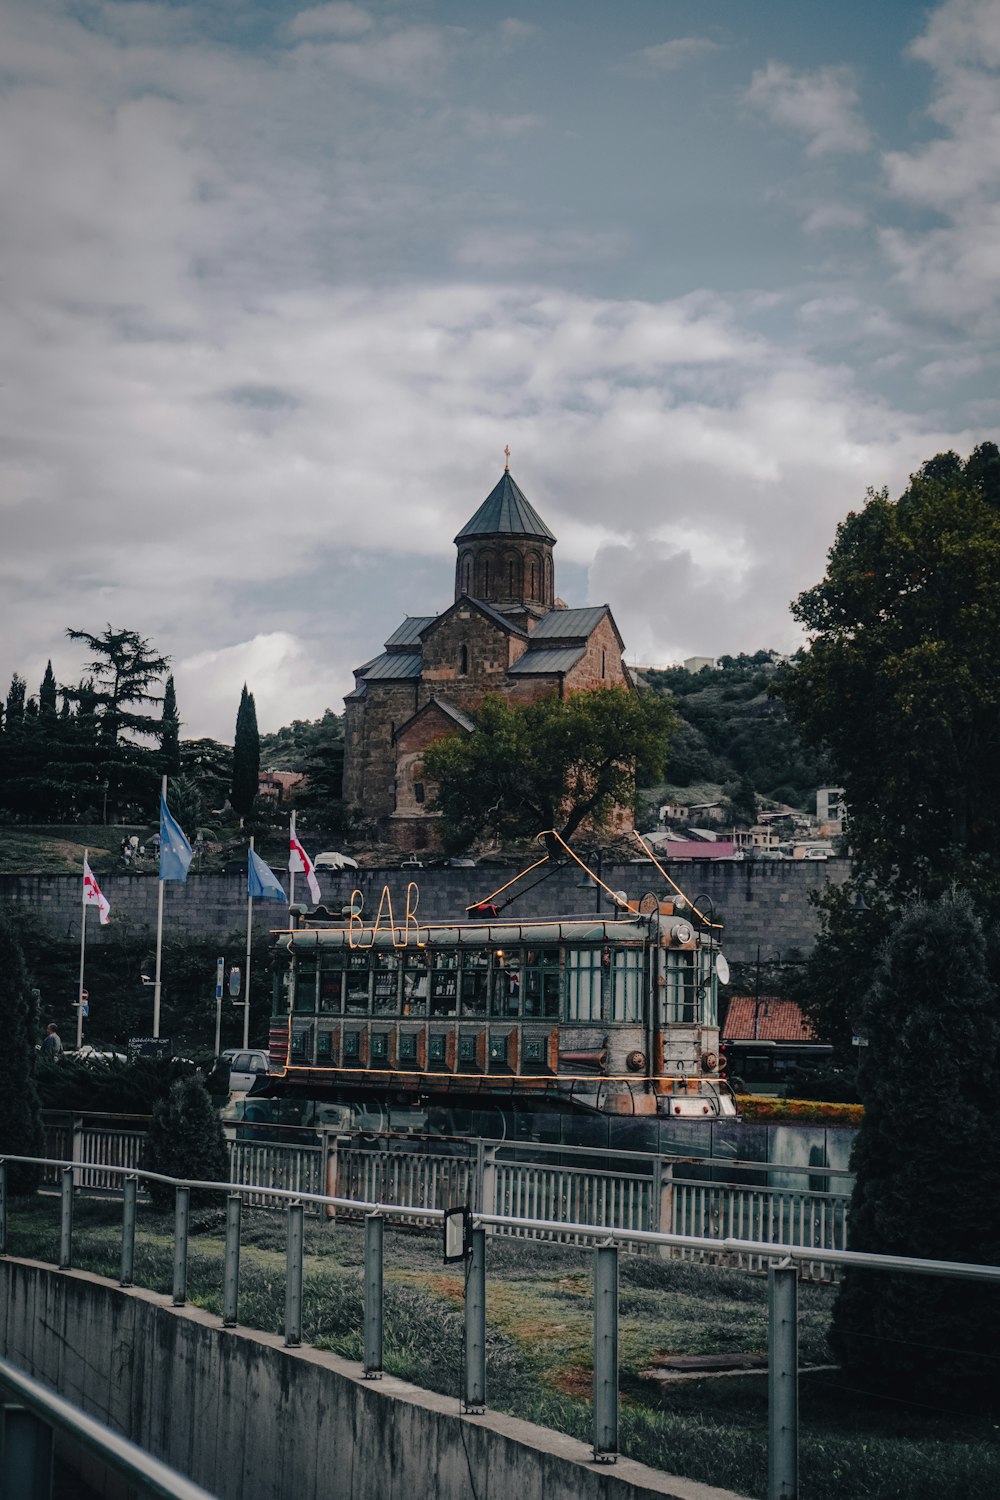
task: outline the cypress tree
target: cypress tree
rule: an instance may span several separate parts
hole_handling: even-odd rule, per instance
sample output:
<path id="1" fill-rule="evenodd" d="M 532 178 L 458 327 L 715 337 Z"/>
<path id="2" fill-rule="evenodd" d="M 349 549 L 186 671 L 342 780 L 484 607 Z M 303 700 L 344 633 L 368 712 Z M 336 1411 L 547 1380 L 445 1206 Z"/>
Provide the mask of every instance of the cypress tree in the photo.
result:
<path id="1" fill-rule="evenodd" d="M 174 680 L 172 673 L 166 680 L 163 701 L 160 744 L 162 771 L 170 777 L 176 776 L 180 770 L 179 730 L 180 724 L 177 708 Z"/>
<path id="2" fill-rule="evenodd" d="M 178 1178 L 211 1182 L 227 1182 L 229 1177 L 228 1158 L 220 1119 L 210 1096 L 200 1078 L 193 1075 L 178 1080 L 172 1085 L 166 1098 L 160 1098 L 153 1107 L 142 1165 L 147 1170 Z M 149 1186 L 150 1196 L 156 1208 L 166 1209 L 173 1203 L 175 1190 L 169 1185 L 151 1182 Z M 192 1206 L 223 1207 L 223 1195 L 195 1189 L 191 1195 Z"/>
<path id="3" fill-rule="evenodd" d="M 849 1222 L 849 1248 L 901 1256 L 1000 1264 L 1000 1015 L 995 954 L 992 966 L 983 931 L 967 897 L 952 892 L 933 902 L 908 906 L 886 943 L 863 1007 L 870 1045 L 863 1050 L 860 1081 L 865 1113 L 852 1156 L 856 1175 Z M 964 1281 L 848 1269 L 835 1306 L 830 1343 L 853 1382 L 919 1401 L 984 1405 L 997 1402 L 997 1349 L 1000 1345 L 1000 1291 Z"/>
<path id="4" fill-rule="evenodd" d="M 8 732 L 19 722 L 23 720 L 25 709 L 26 685 L 24 680 L 16 671 L 12 677 L 6 700 L 6 725 Z"/>
<path id="5" fill-rule="evenodd" d="M 39 691 L 39 705 L 42 713 L 55 713 L 57 705 L 57 687 L 51 661 L 49 659 Z"/>
<path id="6" fill-rule="evenodd" d="M 8 914 L 0 913 L 0 1032 L 4 1039 L 4 1085 L 0 1092 L 0 1154 L 38 1156 L 44 1155 L 44 1138 L 39 1099 L 33 1076 L 35 1032 L 34 1010 L 22 948 L 14 921 Z M 41 1168 L 11 1163 L 8 1167 L 8 1186 L 11 1193 L 31 1193 L 37 1189 L 41 1176 Z"/>
<path id="7" fill-rule="evenodd" d="M 233 762 L 233 774 L 231 796 L 232 805 L 242 820 L 249 815 L 258 792 L 260 761 L 260 744 L 254 698 L 244 683 L 236 723 Z"/>

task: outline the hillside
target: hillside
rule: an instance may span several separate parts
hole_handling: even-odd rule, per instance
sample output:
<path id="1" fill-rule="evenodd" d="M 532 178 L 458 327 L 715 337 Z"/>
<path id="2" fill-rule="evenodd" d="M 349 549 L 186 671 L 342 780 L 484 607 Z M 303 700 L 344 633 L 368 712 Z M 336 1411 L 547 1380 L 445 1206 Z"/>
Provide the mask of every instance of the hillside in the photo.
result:
<path id="1" fill-rule="evenodd" d="M 710 801 L 725 788 L 728 795 L 746 777 L 760 796 L 811 811 L 816 788 L 830 779 L 831 771 L 823 756 L 802 743 L 779 700 L 768 695 L 780 669 L 774 652 L 759 651 L 752 656 L 722 657 L 718 668 L 691 673 L 680 667 L 639 672 L 640 681 L 655 692 L 672 694 L 682 722 L 668 759 L 665 795 L 683 794 L 683 800 Z"/>

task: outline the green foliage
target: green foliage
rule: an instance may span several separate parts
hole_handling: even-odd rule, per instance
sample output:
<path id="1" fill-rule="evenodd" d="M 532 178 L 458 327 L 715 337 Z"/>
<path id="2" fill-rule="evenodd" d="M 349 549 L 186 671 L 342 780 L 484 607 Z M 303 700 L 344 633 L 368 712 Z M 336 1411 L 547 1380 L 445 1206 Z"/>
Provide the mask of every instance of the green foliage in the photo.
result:
<path id="1" fill-rule="evenodd" d="M 158 1101 L 154 1106 L 142 1162 L 142 1169 L 174 1177 L 209 1182 L 226 1182 L 229 1178 L 228 1160 L 221 1123 L 210 1096 L 200 1078 L 191 1075 L 173 1083 L 166 1098 Z M 152 1182 L 147 1184 L 154 1206 L 163 1210 L 174 1201 L 174 1189 L 169 1185 Z M 217 1206 L 220 1195 L 204 1190 L 193 1189 L 191 1195 L 192 1206 Z"/>
<path id="2" fill-rule="evenodd" d="M 235 734 L 231 796 L 232 806 L 241 819 L 249 815 L 258 793 L 260 762 L 260 743 L 254 699 L 244 683 L 237 716 Z"/>
<path id="3" fill-rule="evenodd" d="M 176 777 L 180 770 L 179 732 L 180 726 L 173 674 L 167 677 L 164 691 L 160 731 L 160 752 L 162 773 L 170 777 Z"/>
<path id="4" fill-rule="evenodd" d="M 15 918 L 0 911 L 0 1032 L 3 1036 L 4 1054 L 4 1085 L 0 1093 L 0 1154 L 43 1156 L 44 1139 L 38 1095 L 33 1078 L 35 1031 L 34 1007 L 29 991 L 29 983 Z M 40 1181 L 40 1167 L 11 1163 L 8 1168 L 8 1189 L 14 1193 L 34 1193 Z"/>
<path id="5" fill-rule="evenodd" d="M 57 1064 L 39 1063 L 36 1073 L 36 1082 L 43 1109 L 79 1112 L 148 1115 L 157 1101 L 166 1097 L 173 1083 L 195 1073 L 195 1062 L 179 1059 L 139 1058 L 132 1063 L 98 1058 L 86 1060 L 64 1055 Z"/>
<path id="6" fill-rule="evenodd" d="M 850 1248 L 897 1255 L 997 1265 L 1000 1260 L 1000 958 L 995 943 L 991 954 L 967 896 L 955 893 L 907 908 L 887 941 L 864 1006 L 869 1038 L 859 1073 L 865 1112 L 854 1150 L 855 1185 L 850 1212 Z M 997 1404 L 996 1351 L 1000 1343 L 1000 1290 L 964 1282 L 848 1270 L 835 1310 L 831 1343 L 852 1379 L 913 1400 Z"/>
<path id="7" fill-rule="evenodd" d="M 44 676 L 39 691 L 39 706 L 42 713 L 55 713 L 57 705 L 57 686 L 50 659 L 47 664 Z"/>
<path id="8" fill-rule="evenodd" d="M 819 1039 L 834 1046 L 833 1065 L 850 1069 L 857 1065 L 857 1050 L 851 1040 L 861 1022 L 874 960 L 893 923 L 892 906 L 872 887 L 857 881 L 839 886 L 827 884 L 809 898 L 821 915 L 821 929 L 806 962 L 788 972 L 787 996 L 796 1001 L 815 1028 Z M 860 907 L 856 904 L 859 894 L 863 899 Z"/>
<path id="9" fill-rule="evenodd" d="M 1000 703 L 1000 452 L 991 442 L 977 448 L 964 465 L 953 452 L 936 457 L 915 474 L 897 503 L 884 491 L 869 491 L 866 506 L 839 525 L 824 580 L 797 599 L 792 612 L 812 635 L 811 646 L 779 680 L 777 691 L 805 735 L 828 748 L 850 811 L 850 839 L 856 867 L 903 894 L 941 892 L 955 880 L 990 893 L 1000 890 L 1000 757 L 997 732 Z"/>
<path id="10" fill-rule="evenodd" d="M 449 736 L 431 745 L 423 757 L 427 776 L 438 785 L 435 806 L 443 812 L 443 837 L 446 849 L 459 850 L 488 835 L 525 838 L 553 828 L 568 841 L 584 822 L 599 827 L 607 823 L 615 805 L 631 805 L 635 791 L 635 764 L 639 762 L 655 773 L 662 770 L 675 715 L 669 703 L 654 694 L 639 695 L 622 687 L 575 693 L 563 701 L 552 694 L 525 706 L 512 706 L 498 696 L 488 695 L 471 715 L 475 728 L 471 734 Z"/>
<path id="11" fill-rule="evenodd" d="M 181 774 L 195 787 L 201 800 L 203 815 L 222 810 L 228 799 L 233 776 L 233 749 L 211 738 L 182 741 L 179 748 Z"/>

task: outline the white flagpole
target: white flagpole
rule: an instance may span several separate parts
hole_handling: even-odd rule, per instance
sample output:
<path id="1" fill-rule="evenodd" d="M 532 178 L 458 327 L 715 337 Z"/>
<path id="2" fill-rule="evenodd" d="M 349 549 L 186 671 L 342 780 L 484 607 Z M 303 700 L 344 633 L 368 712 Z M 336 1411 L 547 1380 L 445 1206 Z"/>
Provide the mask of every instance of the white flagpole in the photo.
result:
<path id="1" fill-rule="evenodd" d="M 249 855 L 248 857 L 248 896 L 244 1004 L 243 1033 L 243 1047 L 245 1051 L 249 1046 L 250 1002 L 251 956 L 252 940 L 252 925 L 253 897 L 249 893 Z M 250 836 L 249 848 L 252 853 L 254 847 L 254 837 Z"/>
<path id="2" fill-rule="evenodd" d="M 77 1012 L 76 1039 L 76 1048 L 78 1052 L 82 1045 L 83 1021 L 83 1003 L 86 927 L 87 917 L 87 897 L 85 873 L 89 857 L 89 849 L 85 849 L 84 858 L 84 873 L 82 890 L 81 937 Z"/>
<path id="3" fill-rule="evenodd" d="M 289 899 L 288 903 L 290 911 L 294 905 L 295 899 L 295 885 L 296 871 L 294 867 L 294 862 L 290 860 L 290 876 Z M 290 815 L 290 831 L 291 839 L 294 840 L 296 831 L 296 815 L 294 810 Z"/>
<path id="4" fill-rule="evenodd" d="M 161 970 L 162 954 L 162 939 L 164 900 L 164 884 L 161 873 L 158 871 L 158 898 L 156 954 L 153 1004 L 153 1038 L 159 1038 L 160 1032 Z M 163 775 L 161 786 L 161 795 L 165 802 L 167 791 L 167 776 Z"/>

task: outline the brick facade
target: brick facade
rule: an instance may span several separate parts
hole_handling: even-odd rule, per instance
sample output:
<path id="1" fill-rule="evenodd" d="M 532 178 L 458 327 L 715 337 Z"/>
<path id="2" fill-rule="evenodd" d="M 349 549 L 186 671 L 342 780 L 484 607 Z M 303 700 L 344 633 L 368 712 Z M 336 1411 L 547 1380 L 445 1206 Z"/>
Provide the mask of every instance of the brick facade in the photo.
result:
<path id="1" fill-rule="evenodd" d="M 386 644 L 384 653 L 356 671 L 356 687 L 345 701 L 344 800 L 400 849 L 419 850 L 437 845 L 432 788 L 423 779 L 421 754 L 434 739 L 471 728 L 462 711 L 476 708 L 486 693 L 498 693 L 514 704 L 526 704 L 544 695 L 632 684 L 623 660 L 623 643 L 608 606 L 569 610 L 556 598 L 552 551 L 555 540 L 506 471 L 499 484 L 457 539 L 455 601 L 436 617 L 409 617 Z M 620 809 L 615 828 L 631 827 L 631 812 Z"/>

